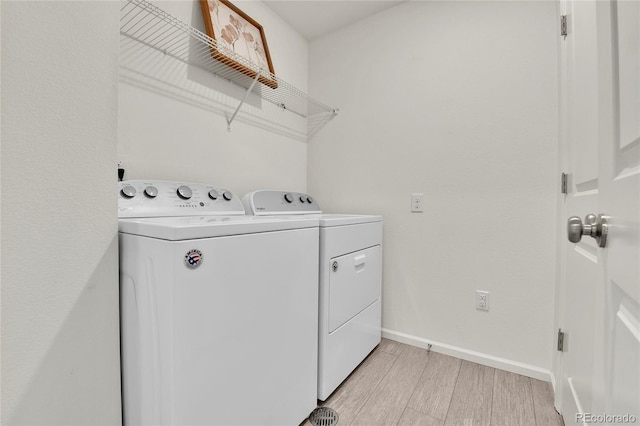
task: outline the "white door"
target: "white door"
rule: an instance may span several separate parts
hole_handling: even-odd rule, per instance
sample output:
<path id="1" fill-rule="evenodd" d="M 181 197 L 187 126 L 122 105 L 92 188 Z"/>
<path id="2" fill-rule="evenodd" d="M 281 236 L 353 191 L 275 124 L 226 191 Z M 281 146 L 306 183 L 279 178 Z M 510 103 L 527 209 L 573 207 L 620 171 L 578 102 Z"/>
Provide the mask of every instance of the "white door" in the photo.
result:
<path id="1" fill-rule="evenodd" d="M 604 214 L 609 223 L 606 246 L 601 248 L 593 237 L 585 236 L 576 244 L 568 243 L 564 229 L 564 251 L 561 255 L 561 312 L 559 325 L 566 333 L 565 351 L 561 360 L 561 372 L 557 385 L 557 403 L 566 424 L 598 423 L 615 424 L 635 419 L 640 422 L 640 130 L 640 3 L 636 1 L 575 1 L 561 3 L 561 13 L 568 16 L 568 37 L 561 42 L 561 134 L 566 146 L 565 165 L 569 174 L 569 184 L 562 211 L 565 220 L 570 216 L 580 216 L 584 223 L 586 214 Z"/>

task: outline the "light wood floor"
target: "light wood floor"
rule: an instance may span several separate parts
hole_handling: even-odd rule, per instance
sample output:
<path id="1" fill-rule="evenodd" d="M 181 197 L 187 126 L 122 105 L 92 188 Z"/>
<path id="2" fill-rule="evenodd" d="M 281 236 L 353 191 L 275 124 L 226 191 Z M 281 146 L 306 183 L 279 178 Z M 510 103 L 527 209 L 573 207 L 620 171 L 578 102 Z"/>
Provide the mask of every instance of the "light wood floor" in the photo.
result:
<path id="1" fill-rule="evenodd" d="M 338 411 L 340 426 L 355 425 L 409 426 L 454 425 L 474 426 L 478 425 L 505 426 L 554 426 L 563 425 L 561 417 L 554 409 L 552 391 L 549 383 L 470 362 L 389 340 L 385 339 L 372 353 L 329 398 L 323 405 Z M 307 419 L 302 426 L 311 425 Z"/>

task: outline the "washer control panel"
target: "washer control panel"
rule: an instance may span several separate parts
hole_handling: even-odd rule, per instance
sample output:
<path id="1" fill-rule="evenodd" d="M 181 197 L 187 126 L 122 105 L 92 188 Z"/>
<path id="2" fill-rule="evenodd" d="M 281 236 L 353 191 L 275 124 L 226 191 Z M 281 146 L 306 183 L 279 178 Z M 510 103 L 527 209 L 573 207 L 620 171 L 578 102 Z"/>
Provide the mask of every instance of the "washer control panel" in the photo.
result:
<path id="1" fill-rule="evenodd" d="M 261 190 L 248 193 L 243 197 L 242 201 L 248 214 L 259 215 L 305 214 L 318 214 L 322 213 L 321 209 L 316 201 L 312 196 L 302 193 L 272 190 Z"/>
<path id="2" fill-rule="evenodd" d="M 118 213 L 120 218 L 147 217 L 187 216 L 204 215 L 244 215 L 245 211 L 241 201 L 233 192 L 228 189 L 201 183 L 192 183 L 168 181 L 134 180 L 118 182 Z"/>

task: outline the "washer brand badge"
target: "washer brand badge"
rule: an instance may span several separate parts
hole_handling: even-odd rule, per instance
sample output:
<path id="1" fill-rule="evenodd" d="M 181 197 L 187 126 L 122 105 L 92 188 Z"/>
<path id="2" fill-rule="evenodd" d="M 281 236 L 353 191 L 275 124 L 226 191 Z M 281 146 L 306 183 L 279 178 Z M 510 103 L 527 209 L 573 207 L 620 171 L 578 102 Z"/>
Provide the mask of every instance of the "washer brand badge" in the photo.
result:
<path id="1" fill-rule="evenodd" d="M 203 260 L 203 258 L 202 254 L 199 250 L 195 249 L 191 249 L 185 256 L 184 259 L 185 265 L 189 268 L 194 269 L 201 265 Z"/>

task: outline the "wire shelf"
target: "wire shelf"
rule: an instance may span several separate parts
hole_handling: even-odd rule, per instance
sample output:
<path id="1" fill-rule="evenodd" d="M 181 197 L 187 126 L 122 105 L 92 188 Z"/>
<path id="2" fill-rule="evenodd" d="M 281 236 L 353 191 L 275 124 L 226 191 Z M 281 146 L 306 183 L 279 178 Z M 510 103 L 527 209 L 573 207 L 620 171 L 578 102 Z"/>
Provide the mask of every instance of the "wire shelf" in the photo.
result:
<path id="1" fill-rule="evenodd" d="M 182 62 L 205 70 L 246 90 L 246 94 L 227 123 L 229 127 L 235 116 L 249 94 L 252 93 L 277 106 L 307 119 L 308 131 L 307 137 L 311 138 L 339 111 L 328 106 L 295 87 L 263 68 L 219 44 L 212 38 L 145 0 L 127 0 L 121 8 L 120 27 L 120 34 L 130 41 L 145 45 Z M 212 51 L 219 52 L 256 76 L 252 78 L 228 62 L 223 62 L 213 57 Z M 270 83 L 262 83 L 268 79 Z"/>

